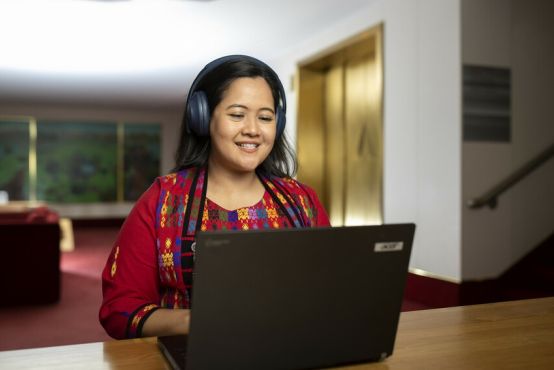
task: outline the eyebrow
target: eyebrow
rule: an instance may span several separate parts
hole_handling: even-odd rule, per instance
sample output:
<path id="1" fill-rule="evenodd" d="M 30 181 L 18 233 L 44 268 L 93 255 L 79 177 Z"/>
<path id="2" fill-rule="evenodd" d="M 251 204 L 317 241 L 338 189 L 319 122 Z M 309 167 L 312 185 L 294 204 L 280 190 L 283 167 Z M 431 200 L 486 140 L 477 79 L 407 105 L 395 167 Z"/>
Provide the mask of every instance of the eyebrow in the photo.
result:
<path id="1" fill-rule="evenodd" d="M 236 108 L 240 108 L 248 110 L 249 109 L 247 106 L 240 104 L 231 104 L 225 109 Z M 259 110 L 265 110 L 269 111 L 274 114 L 275 113 L 273 109 L 266 107 L 264 107 Z"/>

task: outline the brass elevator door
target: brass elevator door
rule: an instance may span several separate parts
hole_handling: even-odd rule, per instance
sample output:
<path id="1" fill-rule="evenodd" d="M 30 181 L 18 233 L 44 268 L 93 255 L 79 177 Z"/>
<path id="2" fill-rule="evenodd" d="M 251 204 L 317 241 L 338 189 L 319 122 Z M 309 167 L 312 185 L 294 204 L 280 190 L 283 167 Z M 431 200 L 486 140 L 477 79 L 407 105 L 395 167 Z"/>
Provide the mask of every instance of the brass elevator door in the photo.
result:
<path id="1" fill-rule="evenodd" d="M 383 91 L 382 82 L 381 27 L 369 31 L 366 36 L 351 45 L 300 68 L 299 73 L 298 120 L 297 146 L 299 166 L 298 179 L 315 188 L 328 212 L 333 226 L 379 224 L 383 221 L 382 208 L 383 158 L 382 101 Z"/>

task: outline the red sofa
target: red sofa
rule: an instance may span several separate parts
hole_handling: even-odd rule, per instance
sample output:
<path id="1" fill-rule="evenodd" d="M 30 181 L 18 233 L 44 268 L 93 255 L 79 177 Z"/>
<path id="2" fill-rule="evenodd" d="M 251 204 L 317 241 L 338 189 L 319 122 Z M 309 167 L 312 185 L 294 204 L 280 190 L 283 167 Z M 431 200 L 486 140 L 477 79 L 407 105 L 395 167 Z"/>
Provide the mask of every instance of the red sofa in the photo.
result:
<path id="1" fill-rule="evenodd" d="M 0 280 L 2 287 L 0 297 L 0 306 L 8 306 L 56 303 L 60 297 L 60 238 L 59 215 L 46 207 L 0 206 L 0 248 L 2 252 L 0 267 Z"/>

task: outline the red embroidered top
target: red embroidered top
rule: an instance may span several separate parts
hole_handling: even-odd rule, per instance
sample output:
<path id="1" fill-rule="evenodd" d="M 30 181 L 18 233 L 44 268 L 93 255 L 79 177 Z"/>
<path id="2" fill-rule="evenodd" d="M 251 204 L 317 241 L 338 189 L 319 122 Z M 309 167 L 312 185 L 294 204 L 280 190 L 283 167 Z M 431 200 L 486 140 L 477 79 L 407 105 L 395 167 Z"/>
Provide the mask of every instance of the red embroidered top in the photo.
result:
<path id="1" fill-rule="evenodd" d="M 330 226 L 329 219 L 316 194 L 312 189 L 291 179 L 261 178 L 266 190 L 262 199 L 254 205 L 234 210 L 226 210 L 205 197 L 205 174 L 203 170 L 190 169 L 158 178 L 136 203 L 122 227 L 102 274 L 103 288 L 103 301 L 99 315 L 101 323 L 109 335 L 117 339 L 140 337 L 142 326 L 150 314 L 159 308 L 190 308 L 190 291 L 192 284 L 194 237 L 196 231 L 265 229 L 269 228 Z M 197 225 L 197 218 L 201 214 L 201 222 Z M 183 230 L 185 224 L 188 228 Z"/>

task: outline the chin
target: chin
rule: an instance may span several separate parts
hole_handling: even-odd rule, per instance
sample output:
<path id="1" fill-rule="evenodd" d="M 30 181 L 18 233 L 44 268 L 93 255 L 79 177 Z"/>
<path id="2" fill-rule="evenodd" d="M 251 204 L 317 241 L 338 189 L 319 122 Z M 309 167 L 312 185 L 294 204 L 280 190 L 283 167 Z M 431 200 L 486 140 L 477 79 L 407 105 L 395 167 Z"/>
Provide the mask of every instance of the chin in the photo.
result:
<path id="1" fill-rule="evenodd" d="M 234 166 L 237 171 L 240 172 L 254 172 L 258 167 L 261 163 L 262 162 L 253 162 L 251 163 L 239 163 Z"/>
<path id="2" fill-rule="evenodd" d="M 238 172 L 242 172 L 247 173 L 255 172 L 258 166 L 239 166 L 241 167 L 237 168 Z"/>

